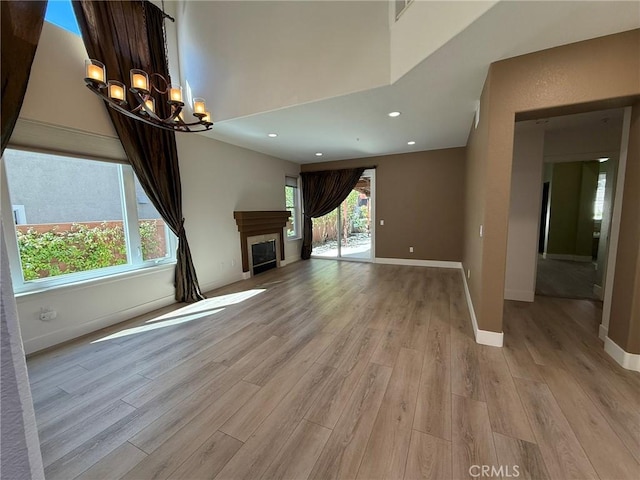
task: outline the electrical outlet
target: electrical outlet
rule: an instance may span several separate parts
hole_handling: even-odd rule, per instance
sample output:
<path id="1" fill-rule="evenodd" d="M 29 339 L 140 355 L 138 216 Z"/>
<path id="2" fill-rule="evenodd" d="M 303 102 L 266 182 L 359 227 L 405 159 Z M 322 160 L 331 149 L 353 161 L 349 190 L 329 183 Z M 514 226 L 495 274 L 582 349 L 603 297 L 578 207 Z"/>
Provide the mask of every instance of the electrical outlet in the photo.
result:
<path id="1" fill-rule="evenodd" d="M 409 247 L 409 252 L 412 253 L 414 252 L 414 247 L 412 246 Z"/>
<path id="2" fill-rule="evenodd" d="M 380 225 L 383 226 L 384 224 L 384 220 L 380 220 Z"/>
<path id="3" fill-rule="evenodd" d="M 57 316 L 57 312 L 50 307 L 42 307 L 40 310 L 39 320 L 44 321 L 49 321 L 54 320 Z"/>

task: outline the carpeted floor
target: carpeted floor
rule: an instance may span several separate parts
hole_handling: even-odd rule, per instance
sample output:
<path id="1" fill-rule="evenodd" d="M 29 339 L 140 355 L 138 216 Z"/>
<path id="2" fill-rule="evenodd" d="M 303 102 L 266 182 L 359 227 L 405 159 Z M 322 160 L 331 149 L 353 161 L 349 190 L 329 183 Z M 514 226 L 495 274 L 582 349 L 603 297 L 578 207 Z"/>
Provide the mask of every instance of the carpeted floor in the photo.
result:
<path id="1" fill-rule="evenodd" d="M 561 260 L 547 259 L 539 257 L 538 262 L 536 289 L 536 294 L 541 295 L 568 298 L 577 298 L 594 299 L 599 300 L 593 292 L 593 286 L 596 280 L 596 274 L 595 265 L 591 262 L 578 262 Z"/>

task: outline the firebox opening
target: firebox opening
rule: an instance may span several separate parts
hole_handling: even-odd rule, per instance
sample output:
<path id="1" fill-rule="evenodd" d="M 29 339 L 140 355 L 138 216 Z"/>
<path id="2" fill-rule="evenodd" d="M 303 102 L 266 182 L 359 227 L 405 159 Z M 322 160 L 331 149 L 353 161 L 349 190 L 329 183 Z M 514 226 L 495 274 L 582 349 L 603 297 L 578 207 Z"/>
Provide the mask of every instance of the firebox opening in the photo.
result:
<path id="1" fill-rule="evenodd" d="M 277 268 L 276 242 L 275 239 L 263 242 L 257 243 L 251 245 L 253 270 L 253 276 L 273 268 Z"/>

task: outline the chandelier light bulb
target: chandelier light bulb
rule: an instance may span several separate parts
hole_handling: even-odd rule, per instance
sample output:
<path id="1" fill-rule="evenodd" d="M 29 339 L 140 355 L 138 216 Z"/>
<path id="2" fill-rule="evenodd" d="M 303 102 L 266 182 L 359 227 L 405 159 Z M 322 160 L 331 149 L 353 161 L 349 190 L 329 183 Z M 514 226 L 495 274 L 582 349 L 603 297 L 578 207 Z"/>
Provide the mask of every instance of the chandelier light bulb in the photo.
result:
<path id="1" fill-rule="evenodd" d="M 108 91 L 109 97 L 115 100 L 120 101 L 125 101 L 125 86 L 120 82 L 113 80 L 109 80 L 108 85 Z"/>
<path id="2" fill-rule="evenodd" d="M 131 83 L 131 88 L 138 90 L 145 91 L 149 91 L 149 81 L 147 73 L 142 70 L 137 69 L 133 69 L 130 71 Z"/>
<path id="3" fill-rule="evenodd" d="M 100 62 L 96 60 L 92 59 L 86 59 L 85 62 L 86 79 L 94 82 L 100 84 L 104 84 L 106 77 L 106 69 L 104 65 Z"/>
<path id="4" fill-rule="evenodd" d="M 179 85 L 171 85 L 170 90 L 169 97 L 172 102 L 178 102 L 182 103 L 183 101 L 183 94 L 182 87 Z"/>

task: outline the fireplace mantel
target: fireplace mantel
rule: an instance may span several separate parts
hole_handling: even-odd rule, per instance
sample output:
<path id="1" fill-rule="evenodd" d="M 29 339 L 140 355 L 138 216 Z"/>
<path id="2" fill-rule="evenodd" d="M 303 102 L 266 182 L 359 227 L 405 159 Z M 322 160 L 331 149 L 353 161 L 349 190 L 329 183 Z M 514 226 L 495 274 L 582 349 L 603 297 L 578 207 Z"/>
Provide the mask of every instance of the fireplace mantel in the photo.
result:
<path id="1" fill-rule="evenodd" d="M 241 238 L 242 266 L 244 272 L 249 272 L 249 254 L 247 244 L 247 237 L 276 233 L 279 234 L 280 257 L 281 261 L 285 259 L 283 234 L 283 230 L 291 216 L 291 212 L 287 211 L 234 211 L 234 216 Z"/>

